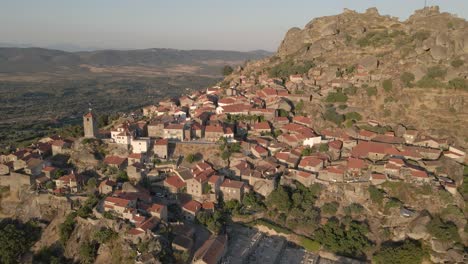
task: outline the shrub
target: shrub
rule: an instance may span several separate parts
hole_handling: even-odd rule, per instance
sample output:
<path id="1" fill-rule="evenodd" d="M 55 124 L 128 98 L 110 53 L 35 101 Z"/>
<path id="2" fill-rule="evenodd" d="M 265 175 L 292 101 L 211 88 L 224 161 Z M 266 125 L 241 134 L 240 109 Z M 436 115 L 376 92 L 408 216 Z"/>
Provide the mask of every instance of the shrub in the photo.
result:
<path id="1" fill-rule="evenodd" d="M 391 79 L 386 79 L 388 80 L 384 80 L 382 84 L 383 88 L 386 92 L 390 92 L 393 88 L 393 84 Z"/>
<path id="2" fill-rule="evenodd" d="M 467 90 L 468 88 L 468 84 L 466 79 L 462 78 L 455 78 L 451 80 L 450 80 L 448 84 L 450 88 L 459 89 Z"/>
<path id="3" fill-rule="evenodd" d="M 369 96 L 373 96 L 377 95 L 377 88 L 375 87 L 367 87 L 366 90 L 367 95 Z"/>
<path id="4" fill-rule="evenodd" d="M 64 246 L 70 237 L 74 229 L 75 225 L 75 217 L 77 216 L 77 212 L 73 212 L 68 215 L 63 223 L 59 225 L 59 233 L 60 241 Z"/>
<path id="5" fill-rule="evenodd" d="M 416 83 L 417 86 L 421 88 L 441 88 L 445 87 L 445 84 L 436 79 L 429 77 L 426 75 L 420 80 Z"/>
<path id="6" fill-rule="evenodd" d="M 81 260 L 82 263 L 93 263 L 97 252 L 97 245 L 94 243 L 90 242 L 86 242 L 80 245 L 79 253 Z"/>
<path id="7" fill-rule="evenodd" d="M 337 102 L 342 103 L 346 102 L 348 99 L 347 95 L 340 91 L 336 91 L 338 92 L 330 93 L 329 93 L 326 99 L 326 102 L 335 103 Z"/>
<path id="8" fill-rule="evenodd" d="M 389 36 L 388 31 L 382 31 L 380 32 L 370 32 L 366 34 L 366 36 L 358 40 L 357 43 L 359 46 L 364 47 L 370 46 L 377 47 L 392 43 L 392 37 L 396 35 L 390 35 Z"/>
<path id="9" fill-rule="evenodd" d="M 344 208 L 344 212 L 349 215 L 354 214 L 359 214 L 363 212 L 364 208 L 363 206 L 357 203 L 353 203 L 348 206 Z"/>
<path id="10" fill-rule="evenodd" d="M 351 87 L 348 87 L 344 89 L 344 93 L 347 95 L 355 95 L 357 91 L 357 87 L 353 86 L 349 86 Z"/>
<path id="11" fill-rule="evenodd" d="M 324 214 L 328 215 L 332 215 L 336 214 L 337 210 L 338 210 L 339 204 L 336 202 L 328 202 L 330 203 L 326 203 L 322 206 L 321 210 Z"/>
<path id="12" fill-rule="evenodd" d="M 321 246 L 320 243 L 314 240 L 310 239 L 306 237 L 301 237 L 299 242 L 302 247 L 308 251 L 313 252 L 317 252 L 319 251 Z"/>
<path id="13" fill-rule="evenodd" d="M 222 74 L 225 76 L 232 74 L 233 70 L 234 69 L 230 66 L 226 65 L 227 66 L 224 66 L 222 70 Z"/>
<path id="14" fill-rule="evenodd" d="M 405 72 L 400 76 L 400 80 L 404 83 L 406 87 L 410 87 L 412 82 L 416 79 L 415 78 L 414 74 L 413 74 L 409 72 Z"/>
<path id="15" fill-rule="evenodd" d="M 324 119 L 332 122 L 336 124 L 336 125 L 340 125 L 344 120 L 345 119 L 343 115 L 337 113 L 335 108 L 331 107 L 328 107 L 326 111 L 323 117 L 324 117 Z"/>
<path id="16" fill-rule="evenodd" d="M 380 189 L 379 189 L 372 185 L 371 184 L 368 188 L 369 194 L 370 192 L 370 197 L 373 203 L 380 204 L 382 204 L 384 196 L 384 192 Z"/>
<path id="17" fill-rule="evenodd" d="M 461 67 L 464 63 L 464 61 L 460 59 L 456 59 L 451 62 L 451 66 L 456 68 Z"/>
<path id="18" fill-rule="evenodd" d="M 427 226 L 427 228 L 430 234 L 435 238 L 444 241 L 453 241 L 458 242 L 460 241 L 460 237 L 459 235 L 457 226 L 452 222 L 444 222 L 438 215 L 431 220 Z"/>
<path id="19" fill-rule="evenodd" d="M 328 144 L 321 144 L 319 147 L 319 151 L 322 152 L 326 152 L 330 149 L 329 148 Z"/>
<path id="20" fill-rule="evenodd" d="M 433 66 L 429 68 L 428 69 L 426 76 L 429 78 L 435 79 L 436 78 L 444 78 L 446 75 L 447 74 L 447 70 L 444 68 L 440 66 Z"/>
<path id="21" fill-rule="evenodd" d="M 272 77 L 287 79 L 290 75 L 295 74 L 303 74 L 308 72 L 311 68 L 315 67 L 315 64 L 311 61 L 298 62 L 294 62 L 294 61 L 290 59 L 276 65 L 268 70 L 269 76 Z"/>
<path id="22" fill-rule="evenodd" d="M 104 228 L 100 230 L 95 232 L 93 236 L 96 241 L 101 244 L 106 243 L 117 238 L 118 237 L 118 233 L 108 228 Z"/>
<path id="23" fill-rule="evenodd" d="M 359 113 L 355 112 L 349 112 L 348 114 L 347 112 L 345 116 L 346 120 L 353 120 L 358 121 L 362 120 L 362 116 Z"/>
<path id="24" fill-rule="evenodd" d="M 33 246 L 34 242 L 40 238 L 40 229 L 37 225 L 32 222 L 28 222 L 24 224 L 15 220 L 9 219 L 3 219 L 0 223 L 0 263 L 4 263 L 8 264 L 13 263 L 18 263 L 19 257 L 25 253 Z"/>

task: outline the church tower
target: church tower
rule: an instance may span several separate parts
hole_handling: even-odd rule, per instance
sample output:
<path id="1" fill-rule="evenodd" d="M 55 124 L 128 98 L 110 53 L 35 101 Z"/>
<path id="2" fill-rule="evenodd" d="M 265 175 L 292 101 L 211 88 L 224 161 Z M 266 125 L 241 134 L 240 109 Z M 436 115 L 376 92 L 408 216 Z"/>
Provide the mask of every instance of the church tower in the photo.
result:
<path id="1" fill-rule="evenodd" d="M 96 117 L 92 112 L 91 109 L 88 113 L 83 116 L 84 138 L 96 138 L 98 134 L 98 129 Z"/>

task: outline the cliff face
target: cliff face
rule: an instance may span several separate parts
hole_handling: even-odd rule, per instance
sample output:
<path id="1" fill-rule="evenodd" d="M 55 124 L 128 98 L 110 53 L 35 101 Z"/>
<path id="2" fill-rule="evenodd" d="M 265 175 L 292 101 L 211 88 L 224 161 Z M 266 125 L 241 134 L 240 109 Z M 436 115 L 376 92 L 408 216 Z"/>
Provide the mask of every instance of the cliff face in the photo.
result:
<path id="1" fill-rule="evenodd" d="M 285 85 L 290 90 L 313 95 L 313 102 L 305 107 L 309 115 L 320 118 L 328 102 L 324 100 L 330 91 L 345 91 L 346 87 L 353 86 L 357 88 L 354 93 L 347 93 L 348 99 L 346 103 L 349 110 L 359 112 L 364 118 L 380 120 L 387 124 L 402 124 L 422 130 L 426 130 L 435 136 L 453 138 L 461 145 L 466 145 L 468 138 L 468 80 L 468 21 L 447 13 L 441 13 L 437 7 L 429 7 L 417 11 L 405 21 L 400 21 L 394 17 L 380 15 L 376 8 L 372 8 L 363 13 L 347 10 L 340 15 L 315 18 L 302 29 L 293 28 L 288 31 L 277 52 L 270 60 L 263 60 L 246 66 L 240 75 L 248 75 L 274 77 L 269 71 L 273 67 L 292 61 L 296 63 L 311 62 L 316 66 L 303 74 L 304 82 L 300 84 L 289 82 L 287 77 L 282 76 L 286 81 Z M 391 83 L 391 88 L 384 88 L 382 83 L 386 80 Z M 337 80 L 345 85 L 332 85 Z M 369 92 L 369 87 L 375 88 L 375 92 Z M 405 80 L 405 75 L 410 77 L 410 81 Z M 323 110 L 317 114 L 317 109 Z"/>

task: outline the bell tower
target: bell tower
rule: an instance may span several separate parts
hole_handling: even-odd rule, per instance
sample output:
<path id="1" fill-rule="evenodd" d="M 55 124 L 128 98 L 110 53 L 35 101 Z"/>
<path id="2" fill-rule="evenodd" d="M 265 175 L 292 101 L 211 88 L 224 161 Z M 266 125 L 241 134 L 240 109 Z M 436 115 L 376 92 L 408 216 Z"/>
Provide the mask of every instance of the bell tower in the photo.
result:
<path id="1" fill-rule="evenodd" d="M 96 138 L 98 134 L 98 129 L 96 117 L 92 111 L 93 110 L 89 109 L 89 112 L 83 116 L 84 138 Z"/>

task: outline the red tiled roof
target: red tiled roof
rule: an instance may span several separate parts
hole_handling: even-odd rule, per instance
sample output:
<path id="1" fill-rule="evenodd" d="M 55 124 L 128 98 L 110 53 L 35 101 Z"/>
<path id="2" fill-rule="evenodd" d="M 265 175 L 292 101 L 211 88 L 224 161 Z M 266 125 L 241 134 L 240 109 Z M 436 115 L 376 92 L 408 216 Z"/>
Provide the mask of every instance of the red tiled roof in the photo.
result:
<path id="1" fill-rule="evenodd" d="M 57 169 L 56 167 L 51 166 L 47 166 L 43 168 L 42 171 L 45 172 L 50 172 Z"/>
<path id="2" fill-rule="evenodd" d="M 366 165 L 365 161 L 361 159 L 355 158 L 350 157 L 349 159 L 348 157 L 348 161 L 347 165 L 348 169 L 359 169 L 357 170 L 363 169 Z"/>
<path id="3" fill-rule="evenodd" d="M 328 146 L 331 148 L 339 150 L 342 148 L 343 142 L 339 140 L 335 140 L 330 142 L 329 141 Z"/>
<path id="4" fill-rule="evenodd" d="M 126 199 L 117 197 L 110 196 L 105 198 L 105 203 L 111 203 L 113 205 L 121 207 L 127 207 L 131 200 Z"/>
<path id="5" fill-rule="evenodd" d="M 269 123 L 267 122 L 261 122 L 254 124 L 253 129 L 256 130 L 269 130 L 271 129 Z"/>
<path id="6" fill-rule="evenodd" d="M 151 207 L 147 210 L 150 212 L 161 213 L 161 209 L 162 211 L 166 206 L 161 204 L 153 203 Z"/>
<path id="7" fill-rule="evenodd" d="M 228 188 L 234 188 L 239 189 L 243 187 L 244 185 L 245 184 L 241 181 L 232 180 L 228 179 L 225 179 L 222 184 L 221 187 Z"/>
<path id="8" fill-rule="evenodd" d="M 185 182 L 181 180 L 178 176 L 171 176 L 165 179 L 165 183 L 178 189 L 183 188 L 186 184 Z"/>
<path id="9" fill-rule="evenodd" d="M 116 165 L 120 166 L 121 165 L 125 162 L 127 158 L 125 158 L 117 156 L 107 156 L 104 160 L 104 162 L 105 164 Z"/>
<path id="10" fill-rule="evenodd" d="M 213 210 L 215 206 L 216 205 L 212 202 L 205 202 L 202 204 L 202 208 L 206 210 Z"/>
<path id="11" fill-rule="evenodd" d="M 306 156 L 302 158 L 299 164 L 300 167 L 304 167 L 308 166 L 315 167 L 321 164 L 323 164 L 323 160 L 314 157 Z"/>
<path id="12" fill-rule="evenodd" d="M 128 158 L 137 159 L 141 159 L 142 155 L 141 153 L 133 153 L 131 154 L 130 154 Z"/>
<path id="13" fill-rule="evenodd" d="M 372 179 L 381 180 L 385 180 L 387 178 L 384 174 L 376 173 L 372 173 L 371 176 Z"/>
<path id="14" fill-rule="evenodd" d="M 199 202 L 192 200 L 183 205 L 183 207 L 184 209 L 193 213 L 194 213 L 198 212 L 201 208 L 202 206 Z"/>
<path id="15" fill-rule="evenodd" d="M 428 178 L 428 174 L 424 171 L 418 170 L 412 170 L 411 173 L 412 176 L 419 178 Z"/>
<path id="16" fill-rule="evenodd" d="M 205 127 L 205 133 L 224 133 L 224 130 L 222 126 L 219 126 L 209 125 Z"/>
<path id="17" fill-rule="evenodd" d="M 167 145 L 168 143 L 168 139 L 158 139 L 155 143 L 155 145 Z"/>
<path id="18" fill-rule="evenodd" d="M 164 129 L 173 130 L 182 130 L 184 129 L 184 125 L 182 124 L 171 124 L 167 125 Z"/>

